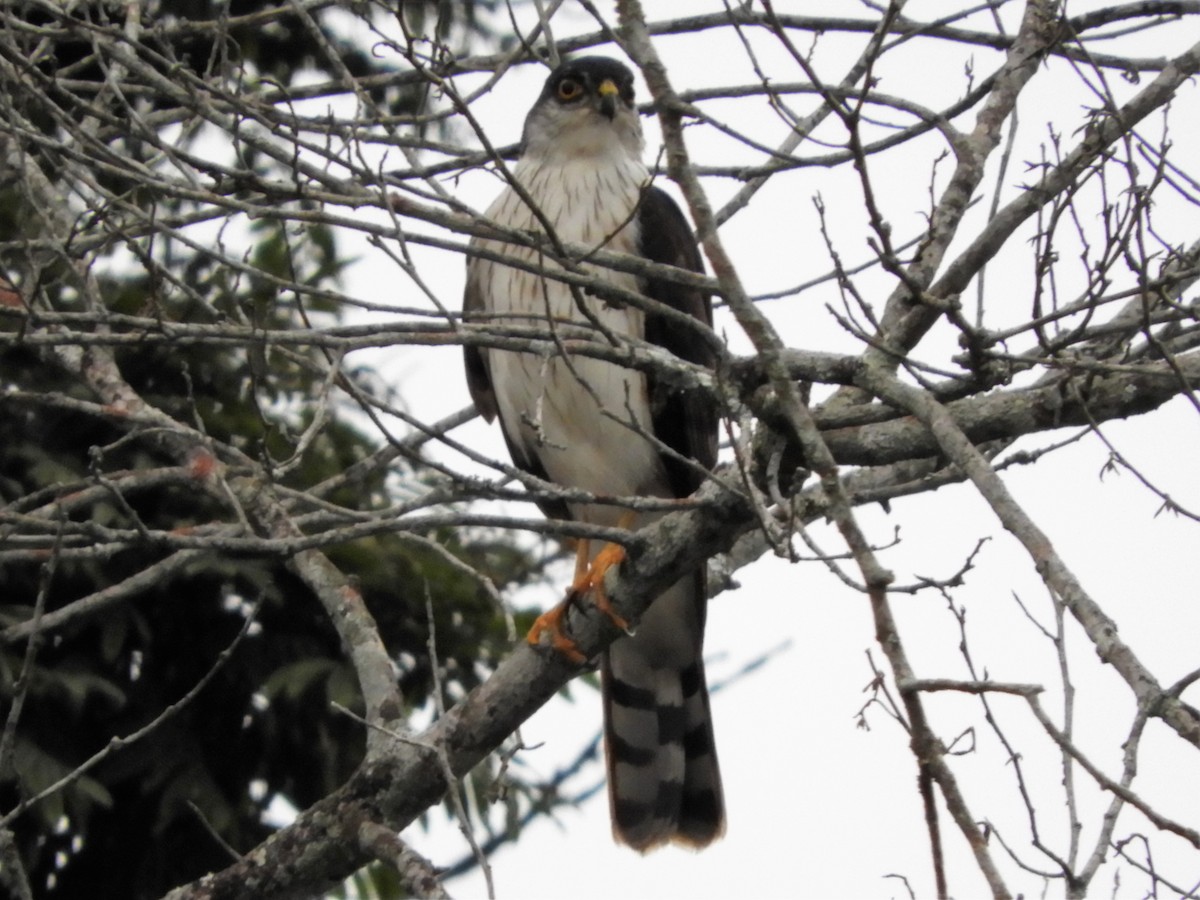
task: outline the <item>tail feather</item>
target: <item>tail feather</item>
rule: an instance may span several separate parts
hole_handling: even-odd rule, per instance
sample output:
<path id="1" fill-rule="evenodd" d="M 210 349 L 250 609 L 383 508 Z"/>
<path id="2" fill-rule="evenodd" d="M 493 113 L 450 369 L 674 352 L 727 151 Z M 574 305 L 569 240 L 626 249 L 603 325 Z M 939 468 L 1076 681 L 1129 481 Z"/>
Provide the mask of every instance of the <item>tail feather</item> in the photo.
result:
<path id="1" fill-rule="evenodd" d="M 613 829 L 617 840 L 643 852 L 669 842 L 702 848 L 724 832 L 724 807 L 702 659 L 702 649 L 705 597 L 702 571 L 680 581 L 654 602 L 634 636 L 620 639 L 611 646 L 602 663 L 606 750 Z"/>

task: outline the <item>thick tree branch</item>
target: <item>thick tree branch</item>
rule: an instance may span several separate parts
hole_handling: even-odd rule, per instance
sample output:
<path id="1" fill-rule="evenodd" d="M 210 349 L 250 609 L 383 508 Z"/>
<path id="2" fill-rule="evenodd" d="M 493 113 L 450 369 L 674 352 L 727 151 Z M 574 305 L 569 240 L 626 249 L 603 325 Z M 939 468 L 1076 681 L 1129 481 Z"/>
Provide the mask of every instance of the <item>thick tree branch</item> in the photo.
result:
<path id="1" fill-rule="evenodd" d="M 453 707 L 426 732 L 370 756 L 347 783 L 231 867 L 169 893 L 169 900 L 227 900 L 308 897 L 337 883 L 370 859 L 357 837 L 365 823 L 376 823 L 398 832 L 440 799 L 447 786 L 438 755 L 445 754 L 454 775 L 462 778 L 581 670 L 559 654 L 520 642 L 486 682 Z M 744 498 L 709 483 L 700 493 L 705 509 L 672 514 L 637 534 L 625 564 L 610 572 L 605 586 L 617 612 L 635 623 L 656 594 L 706 558 L 727 548 L 757 521 Z M 589 606 L 569 612 L 568 630 L 581 652 L 591 659 L 622 633 L 609 618 Z"/>

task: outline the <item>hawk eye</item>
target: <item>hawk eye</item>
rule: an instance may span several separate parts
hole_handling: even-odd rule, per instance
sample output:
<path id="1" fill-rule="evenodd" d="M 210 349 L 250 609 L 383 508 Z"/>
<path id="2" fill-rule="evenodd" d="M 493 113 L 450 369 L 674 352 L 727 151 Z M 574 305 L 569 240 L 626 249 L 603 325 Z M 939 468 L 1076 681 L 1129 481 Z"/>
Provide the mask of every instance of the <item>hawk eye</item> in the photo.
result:
<path id="1" fill-rule="evenodd" d="M 557 95 L 560 100 L 569 101 L 576 99 L 583 93 L 583 87 L 579 82 L 570 78 L 565 78 L 558 84 Z"/>

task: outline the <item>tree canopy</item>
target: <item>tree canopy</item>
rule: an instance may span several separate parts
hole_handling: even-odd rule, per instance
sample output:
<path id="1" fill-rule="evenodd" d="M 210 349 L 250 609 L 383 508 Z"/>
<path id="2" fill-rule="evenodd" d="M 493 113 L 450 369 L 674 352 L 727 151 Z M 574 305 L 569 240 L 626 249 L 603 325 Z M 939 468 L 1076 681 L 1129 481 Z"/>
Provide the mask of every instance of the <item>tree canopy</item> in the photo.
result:
<path id="1" fill-rule="evenodd" d="M 565 795 L 520 769 L 519 725 L 586 668 L 522 642 L 537 598 L 516 588 L 541 583 L 571 537 L 603 536 L 624 542 L 630 557 L 608 584 L 617 609 L 635 620 L 662 587 L 707 558 L 719 592 L 743 565 L 768 554 L 827 566 L 869 605 L 877 642 L 876 701 L 905 728 L 929 831 L 931 889 L 948 896 L 944 844 L 958 831 L 983 884 L 1002 897 L 1031 870 L 1081 897 L 1110 863 L 1181 896 L 1190 888 L 1121 836 L 1145 831 L 1200 853 L 1199 827 L 1138 790 L 1141 736 L 1149 721 L 1190 752 L 1200 747 L 1200 714 L 1185 696 L 1196 679 L 1123 638 L 1102 594 L 1082 581 L 1006 484 L 1006 473 L 1083 436 L 1105 441 L 1105 424 L 1196 401 L 1199 179 L 1193 130 L 1200 45 L 1188 44 L 1200 2 L 1151 2 L 1078 9 L 1048 0 L 989 3 L 931 14 L 901 0 L 815 17 L 761 2 L 686 12 L 619 1 L 612 16 L 588 4 L 170 0 L 149 4 L 20 0 L 0 8 L 0 792 L 0 881 L 16 897 L 259 897 L 320 895 L 364 868 L 380 892 L 439 895 L 438 873 L 396 835 L 441 802 L 471 827 L 476 862 Z M 591 266 L 647 274 L 644 259 L 497 228 L 478 211 L 509 175 L 519 117 L 504 93 L 567 53 L 594 49 L 629 59 L 645 84 L 642 111 L 662 146 L 649 160 L 688 210 L 712 275 L 655 271 L 711 290 L 720 309 L 715 372 L 591 331 L 463 323 L 455 294 L 472 235 L 539 248 L 546 275 L 618 303 L 655 303 L 608 287 Z M 612 359 L 706 391 L 724 419 L 723 463 L 694 497 L 636 536 L 541 519 L 530 502 L 564 494 L 462 436 L 472 409 L 411 403 L 441 385 L 384 378 L 379 360 L 435 352 L 459 359 L 461 344 Z M 995 681 L 968 654 L 953 676 L 917 657 L 895 598 L 919 592 L 955 600 L 973 559 L 947 580 L 897 581 L 862 511 L 952 484 L 968 484 L 1019 545 L 1046 588 L 1057 626 L 1038 637 L 1062 667 L 1061 681 Z M 968 696 L 1014 776 L 1029 833 L 994 828 L 936 715 L 945 695 Z M 1076 780 L 1107 804 L 1065 848 L 1043 841 L 1011 731 L 993 711 L 1012 702 L 1033 727 L 1039 751 L 1057 761 L 1072 834 L 1083 829 Z M 1116 675 L 1101 695 L 1122 711 L 1122 757 L 1105 744 L 1102 766 L 1074 731 L 1067 632 Z M 582 650 L 594 656 L 619 632 L 583 607 L 567 619 Z M 690 42 L 714 41 L 730 55 L 694 85 L 683 79 Z M 1030 124 L 1029 103 L 1056 90 L 1089 98 L 1069 116 Z M 1197 513 L 1112 448 L 1112 466 L 1136 473 L 1169 514 L 1194 521 Z M 816 546 L 808 526 L 828 520 L 841 549 Z M 300 812 L 282 827 L 267 812 L 283 802 Z M 354 280 L 369 255 L 371 285 Z"/>

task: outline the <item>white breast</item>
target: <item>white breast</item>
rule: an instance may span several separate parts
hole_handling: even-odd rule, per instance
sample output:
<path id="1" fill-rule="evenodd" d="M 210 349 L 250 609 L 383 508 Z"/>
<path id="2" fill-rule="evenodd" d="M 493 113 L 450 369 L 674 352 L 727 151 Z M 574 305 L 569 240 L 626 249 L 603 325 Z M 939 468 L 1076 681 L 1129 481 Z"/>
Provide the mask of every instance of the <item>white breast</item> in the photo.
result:
<path id="1" fill-rule="evenodd" d="M 532 459 L 536 458 L 554 482 L 599 494 L 669 496 L 670 491 L 657 450 L 638 431 L 650 432 L 650 411 L 643 374 L 581 355 L 563 356 L 558 349 L 543 355 L 486 350 L 501 421 L 509 439 Z M 639 161 L 597 166 L 594 157 L 545 167 L 520 162 L 514 172 L 561 240 L 630 253 L 637 252 L 638 237 L 633 214 L 648 174 Z M 470 263 L 483 293 L 484 305 L 502 325 L 508 315 L 511 323 L 528 326 L 535 320 L 549 329 L 562 322 L 587 323 L 568 286 L 551 278 L 478 258 Z M 643 337 L 643 313 L 628 306 L 614 306 L 594 297 L 583 298 L 591 313 L 615 334 Z M 487 212 L 490 220 L 523 230 L 542 231 L 539 221 L 512 188 L 506 189 Z M 534 250 L 491 241 L 481 241 L 486 248 L 550 268 L 550 264 Z M 601 524 L 616 524 L 620 508 L 592 506 L 571 510 L 575 517 Z M 634 276 L 588 266 L 613 283 L 634 291 L 640 289 Z"/>

